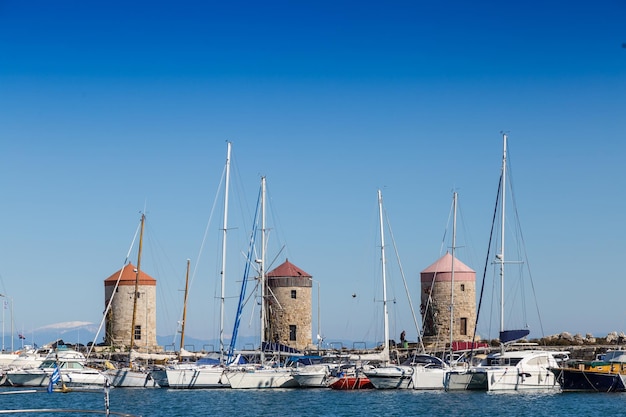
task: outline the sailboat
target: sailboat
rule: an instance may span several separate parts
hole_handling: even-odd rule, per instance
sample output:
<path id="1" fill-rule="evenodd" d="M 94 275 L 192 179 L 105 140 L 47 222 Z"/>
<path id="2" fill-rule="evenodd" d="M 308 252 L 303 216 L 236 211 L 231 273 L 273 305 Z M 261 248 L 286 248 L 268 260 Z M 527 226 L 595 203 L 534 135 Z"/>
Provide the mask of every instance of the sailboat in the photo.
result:
<path id="1" fill-rule="evenodd" d="M 410 364 L 413 370 L 411 377 L 410 387 L 417 390 L 440 390 L 444 388 L 444 381 L 450 368 L 450 364 L 435 356 L 422 353 L 409 358 Z M 454 316 L 455 270 L 456 230 L 456 226 L 458 194 L 453 191 L 453 222 L 452 241 L 450 259 L 450 279 L 451 283 L 450 288 L 450 323 L 449 327 L 450 331 L 450 351 L 448 357 L 453 358 L 452 351 L 454 335 Z"/>
<path id="2" fill-rule="evenodd" d="M 137 308 L 139 292 L 138 288 L 140 279 L 141 269 L 141 261 L 144 229 L 145 225 L 145 214 L 142 213 L 137 265 L 135 273 L 135 283 L 133 303 L 133 312 L 131 324 L 130 341 L 128 360 L 128 366 L 120 368 L 108 369 L 104 372 L 113 387 L 119 387 L 144 388 L 153 387 L 158 387 L 158 384 L 148 370 L 139 368 L 133 361 L 134 357 L 134 332 L 137 315 Z"/>
<path id="3" fill-rule="evenodd" d="M 390 365 L 389 342 L 389 323 L 387 299 L 386 278 L 386 267 L 385 248 L 382 193 L 378 189 L 378 200 L 380 231 L 382 275 L 383 307 L 384 341 L 382 353 L 383 360 L 380 366 L 365 370 L 363 372 L 373 386 L 379 389 L 408 388 L 413 372 L 413 368 L 409 366 L 395 365 Z"/>
<path id="4" fill-rule="evenodd" d="M 266 215 L 265 211 L 266 199 L 266 178 L 262 176 L 260 195 L 261 225 L 261 258 L 254 261 L 258 264 L 261 296 L 261 313 L 260 317 L 261 327 L 261 341 L 259 355 L 261 363 L 248 366 L 239 367 L 232 365 L 226 369 L 225 374 L 232 389 L 288 388 L 298 386 L 298 382 L 294 379 L 290 370 L 280 365 L 280 361 L 273 363 L 266 358 L 267 337 L 266 332 L 266 302 L 269 295 L 266 285 Z M 242 285 L 242 294 L 240 294 L 240 306 L 238 310 L 238 317 L 241 311 L 241 296 L 246 288 Z M 236 330 L 234 330 L 229 357 L 232 352 L 233 342 L 235 338 Z M 239 316 L 235 321 L 238 326 Z"/>
<path id="5" fill-rule="evenodd" d="M 378 389 L 415 389 L 419 390 L 442 389 L 445 374 L 449 368 L 447 364 L 439 358 L 424 353 L 423 348 L 421 353 L 416 352 L 400 365 L 389 364 L 389 346 L 387 341 L 383 349 L 384 355 L 383 365 L 364 371 L 373 386 Z M 385 247 L 382 214 L 382 197 L 379 193 L 379 203 L 381 239 L 381 256 L 383 264 L 383 293 L 386 299 Z M 384 315 L 385 339 L 389 339 L 388 311 L 384 300 Z M 456 192 L 454 201 L 456 204 Z"/>
<path id="6" fill-rule="evenodd" d="M 165 374 L 165 378 L 161 377 L 162 384 L 169 388 L 189 389 L 196 388 L 224 388 L 229 387 L 228 380 L 223 376 L 225 363 L 224 354 L 223 329 L 224 325 L 224 313 L 226 256 L 228 221 L 229 187 L 230 180 L 231 142 L 227 142 L 227 155 L 225 169 L 224 204 L 222 235 L 221 283 L 219 349 L 219 362 L 215 363 L 215 359 L 208 357 L 201 358 L 196 362 L 180 362 L 183 357 L 179 356 L 179 363 L 169 365 L 159 372 L 159 376 Z M 180 353 L 184 351 L 184 327 L 186 323 L 186 306 L 188 290 L 189 263 L 188 263 L 183 314 L 181 326 L 181 334 Z"/>
<path id="7" fill-rule="evenodd" d="M 559 388 L 555 378 L 550 369 L 558 366 L 555 356 L 558 353 L 538 349 L 528 350 L 519 350 L 507 349 L 512 343 L 523 338 L 529 334 L 529 329 L 509 330 L 504 329 L 504 288 L 505 266 L 509 261 L 505 259 L 505 235 L 504 231 L 507 164 L 507 135 L 503 133 L 503 151 L 502 164 L 498 194 L 501 215 L 500 246 L 494 262 L 499 266 L 500 286 L 500 351 L 488 354 L 476 366 L 469 366 L 465 369 L 453 369 L 446 374 L 445 390 L 515 391 L 522 390 L 550 390 Z M 494 215 L 494 223 L 497 216 Z"/>

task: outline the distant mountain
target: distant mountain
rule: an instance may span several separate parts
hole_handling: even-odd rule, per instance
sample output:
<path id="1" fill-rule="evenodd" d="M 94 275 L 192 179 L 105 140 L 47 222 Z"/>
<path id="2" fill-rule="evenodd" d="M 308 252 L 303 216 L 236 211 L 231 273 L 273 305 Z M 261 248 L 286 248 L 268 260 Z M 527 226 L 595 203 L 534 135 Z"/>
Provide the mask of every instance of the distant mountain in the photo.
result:
<path id="1" fill-rule="evenodd" d="M 19 348 L 23 345 L 36 345 L 40 347 L 61 339 L 65 342 L 73 344 L 78 343 L 86 344 L 92 341 L 97 331 L 97 325 L 90 322 L 85 322 L 75 321 L 73 322 L 64 322 L 47 325 L 28 332 L 16 331 L 13 342 L 15 349 Z M 4 343 L 7 348 L 11 347 L 10 334 Z"/>
<path id="2" fill-rule="evenodd" d="M 55 342 L 60 339 L 66 344 L 81 344 L 86 345 L 91 342 L 93 342 L 98 330 L 98 324 L 87 322 L 73 321 L 75 322 L 63 322 L 50 324 L 36 329 L 30 332 L 26 332 L 16 331 L 13 342 L 13 346 L 16 350 L 24 346 L 30 346 L 35 345 L 39 347 Z M 185 341 L 185 346 L 187 350 L 194 351 L 211 351 L 220 349 L 218 340 L 207 340 L 186 336 Z M 167 350 L 178 350 L 179 347 L 180 335 L 157 336 L 157 343 Z M 257 338 L 251 337 L 242 337 L 237 344 L 239 348 L 252 348 L 257 347 L 258 342 Z M 10 334 L 5 334 L 4 346 L 7 350 L 11 348 L 11 343 Z M 103 343 L 104 337 L 101 331 L 96 343 Z M 225 343 L 226 349 L 230 341 L 226 339 Z"/>

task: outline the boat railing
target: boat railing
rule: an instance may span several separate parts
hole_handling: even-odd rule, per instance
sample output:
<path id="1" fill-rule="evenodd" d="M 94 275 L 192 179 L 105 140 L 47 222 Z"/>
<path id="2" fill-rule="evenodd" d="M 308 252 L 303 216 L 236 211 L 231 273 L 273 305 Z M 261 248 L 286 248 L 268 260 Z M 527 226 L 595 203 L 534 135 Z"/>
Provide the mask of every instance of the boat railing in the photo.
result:
<path id="1" fill-rule="evenodd" d="M 366 342 L 360 341 L 362 342 L 353 342 L 352 350 L 367 350 L 367 346 Z"/>
<path id="2" fill-rule="evenodd" d="M 333 350 L 338 350 L 340 351 L 344 349 L 344 346 L 342 342 L 330 342 L 329 344 L 329 348 Z"/>

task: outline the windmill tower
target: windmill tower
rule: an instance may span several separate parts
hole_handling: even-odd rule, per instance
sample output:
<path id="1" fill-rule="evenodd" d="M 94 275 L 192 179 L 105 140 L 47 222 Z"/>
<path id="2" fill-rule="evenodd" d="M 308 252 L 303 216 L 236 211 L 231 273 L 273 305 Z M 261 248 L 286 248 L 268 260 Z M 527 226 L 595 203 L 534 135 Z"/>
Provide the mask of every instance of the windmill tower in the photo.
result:
<path id="1" fill-rule="evenodd" d="M 156 332 L 156 280 L 140 270 L 138 284 L 135 328 L 131 330 L 134 306 L 134 293 L 136 282 L 136 267 L 129 262 L 120 270 L 104 280 L 105 292 L 105 306 L 107 306 L 112 297 L 111 307 L 106 318 L 106 325 L 105 344 L 113 346 L 131 346 L 131 336 L 135 338 L 133 344 L 139 350 L 152 350 L 157 347 Z"/>
<path id="2" fill-rule="evenodd" d="M 424 344 L 432 345 L 450 340 L 459 341 L 471 341 L 474 333 L 476 318 L 476 285 L 475 272 L 456 258 L 453 260 L 452 255 L 448 252 L 434 263 L 421 272 L 421 310 L 424 326 L 423 332 Z M 453 323 L 452 338 L 450 331 L 451 322 Z M 451 321 L 450 312 L 453 311 L 454 316 Z M 451 309 L 452 299 L 454 304 Z"/>
<path id="3" fill-rule="evenodd" d="M 312 339 L 312 276 L 286 260 L 286 261 L 266 275 L 268 291 L 267 297 L 268 325 L 266 340 L 286 345 L 297 350 L 302 350 L 311 345 Z"/>

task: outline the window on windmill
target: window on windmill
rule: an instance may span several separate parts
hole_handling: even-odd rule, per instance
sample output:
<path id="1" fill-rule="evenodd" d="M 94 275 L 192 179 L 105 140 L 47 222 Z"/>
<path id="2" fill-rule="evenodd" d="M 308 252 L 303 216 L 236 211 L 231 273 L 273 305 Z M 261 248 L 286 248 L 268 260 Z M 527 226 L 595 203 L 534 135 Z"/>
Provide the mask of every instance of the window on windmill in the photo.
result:
<path id="1" fill-rule="evenodd" d="M 134 331 L 134 339 L 137 340 L 141 340 L 141 325 L 136 325 Z"/>
<path id="2" fill-rule="evenodd" d="M 460 287 L 461 291 L 465 291 L 465 284 L 461 284 Z"/>
<path id="3" fill-rule="evenodd" d="M 297 298 L 296 294 L 296 290 L 291 290 L 291 297 L 292 299 L 296 299 Z"/>
<path id="4" fill-rule="evenodd" d="M 467 318 L 462 317 L 461 319 L 460 317 L 460 334 L 463 335 L 467 335 Z"/>
<path id="5" fill-rule="evenodd" d="M 294 341 L 298 340 L 296 338 L 297 331 L 296 325 L 289 325 L 289 339 L 290 341 Z"/>

